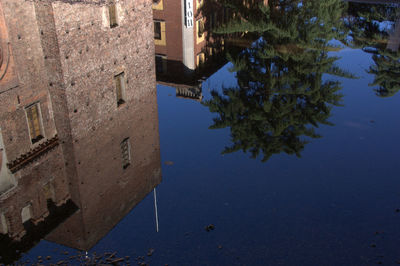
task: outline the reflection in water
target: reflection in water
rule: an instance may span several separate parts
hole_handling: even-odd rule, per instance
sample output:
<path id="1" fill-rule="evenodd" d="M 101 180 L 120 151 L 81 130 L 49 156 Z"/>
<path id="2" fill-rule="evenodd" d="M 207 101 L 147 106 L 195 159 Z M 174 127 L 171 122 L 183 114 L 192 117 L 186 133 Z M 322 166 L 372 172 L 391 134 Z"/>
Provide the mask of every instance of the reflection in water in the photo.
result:
<path id="1" fill-rule="evenodd" d="M 349 3 L 349 9 L 346 24 L 351 31 L 350 35 L 352 38 L 350 45 L 356 48 L 362 48 L 365 52 L 372 53 L 375 64 L 369 68 L 368 73 L 375 75 L 374 82 L 369 86 L 379 86 L 376 90 L 376 94 L 381 97 L 390 97 L 397 93 L 400 89 L 400 10 L 400 4 L 397 3 L 387 4 Z"/>
<path id="2" fill-rule="evenodd" d="M 373 54 L 374 65 L 367 71 L 375 76 L 374 86 L 378 86 L 377 95 L 390 97 L 399 91 L 399 61 L 400 29 L 398 5 L 363 4 L 336 0 L 281 1 L 277 0 L 235 1 L 176 1 L 172 0 L 104 1 L 44 1 L 2 0 L 0 7 L 0 263 L 12 263 L 42 238 L 81 250 L 89 250 L 152 190 L 161 182 L 160 151 L 155 83 L 176 87 L 176 97 L 203 101 L 202 82 L 230 60 L 239 86 L 224 88 L 222 92 L 213 91 L 212 98 L 202 103 L 218 115 L 211 128 L 230 127 L 233 145 L 225 149 L 225 153 L 243 150 L 255 157 L 262 154 L 264 162 L 274 154 L 283 152 L 299 156 L 309 140 L 320 136 L 315 129 L 322 124 L 328 124 L 332 108 L 341 104 L 341 83 L 331 77 L 354 77 L 334 64 L 338 58 L 327 54 L 342 49 L 330 41 L 335 40 Z"/>
<path id="3" fill-rule="evenodd" d="M 155 80 L 151 10 L 151 1 L 121 1 L 116 4 L 105 5 L 94 2 L 69 3 L 65 2 L 29 2 L 18 0 L 16 11 L 15 1 L 3 1 L 0 5 L 1 60 L 0 113 L 0 249 L 1 262 L 10 263 L 17 259 L 21 251 L 26 251 L 44 236 L 49 240 L 82 250 L 89 250 L 136 205 L 161 182 L 161 170 Z M 14 15 L 17 10 L 21 19 L 15 20 Z M 75 17 L 69 14 L 82 14 Z"/>
<path id="4" fill-rule="evenodd" d="M 236 12 L 233 20 L 216 31 L 220 33 L 246 33 L 249 28 L 247 36 L 258 41 L 237 55 L 229 55 L 233 66 L 231 70 L 237 73 L 238 87 L 224 88 L 222 95 L 214 90 L 210 100 L 204 103 L 211 111 L 218 114 L 211 129 L 230 127 L 233 145 L 225 149 L 224 154 L 240 150 L 249 151 L 254 159 L 261 153 L 265 162 L 273 154 L 283 152 L 299 155 L 308 141 L 304 137 L 315 138 L 320 136 L 314 130 L 320 124 L 330 124 L 328 120 L 331 108 L 340 104 L 341 95 L 337 93 L 341 88 L 340 82 L 323 78 L 324 73 L 342 77 L 353 77 L 334 64 L 338 58 L 328 56 L 328 52 L 339 48 L 329 43 L 331 39 L 343 40 L 346 34 L 341 18 L 345 10 L 345 5 L 339 0 L 329 1 L 308 1 L 300 5 L 298 1 L 269 1 L 268 5 L 258 5 L 248 14 L 248 8 L 240 3 L 232 6 Z"/>
<path id="5" fill-rule="evenodd" d="M 177 88 L 176 89 L 176 97 L 191 99 L 201 101 L 203 97 L 201 83 L 204 80 L 226 63 L 224 52 L 224 41 L 222 36 L 214 36 L 211 34 L 210 27 L 215 27 L 221 20 L 223 11 L 217 3 L 209 3 L 205 1 L 185 1 L 190 4 L 186 7 L 184 1 L 158 1 L 153 4 L 155 51 L 155 56 L 157 76 L 157 83 Z M 208 13 L 211 6 L 213 7 L 212 12 L 212 16 Z M 188 12 L 194 16 L 188 17 L 185 12 Z M 185 20 L 185 24 L 181 22 Z"/>
<path id="6" fill-rule="evenodd" d="M 375 75 L 374 82 L 370 86 L 378 86 L 378 89 L 376 89 L 376 94 L 381 97 L 389 97 L 394 95 L 400 91 L 400 51 L 394 52 L 388 50 L 384 51 L 379 51 L 378 54 L 373 55 L 373 59 L 376 65 L 370 67 L 368 72 Z"/>

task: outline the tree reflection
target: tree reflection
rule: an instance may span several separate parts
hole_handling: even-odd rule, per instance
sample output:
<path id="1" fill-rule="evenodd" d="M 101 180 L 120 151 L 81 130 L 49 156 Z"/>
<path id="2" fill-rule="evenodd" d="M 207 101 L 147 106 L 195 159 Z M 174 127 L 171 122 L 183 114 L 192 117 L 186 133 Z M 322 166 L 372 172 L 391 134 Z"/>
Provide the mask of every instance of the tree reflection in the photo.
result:
<path id="1" fill-rule="evenodd" d="M 234 33 L 240 30 L 247 33 L 257 40 L 252 46 L 237 54 L 230 54 L 229 58 L 233 65 L 231 70 L 236 72 L 238 87 L 224 88 L 222 92 L 212 91 L 212 98 L 204 103 L 211 112 L 217 113 L 212 129 L 230 127 L 233 145 L 224 149 L 223 153 L 229 153 L 240 150 L 251 153 L 253 159 L 261 154 L 266 162 L 271 155 L 282 152 L 299 155 L 310 139 L 320 137 L 315 130 L 320 124 L 331 124 L 328 120 L 332 107 L 340 104 L 341 96 L 338 92 L 341 88 L 340 82 L 327 79 L 323 74 L 329 74 L 342 77 L 352 77 L 352 75 L 338 68 L 334 63 L 339 58 L 328 56 L 328 52 L 339 48 L 329 43 L 331 39 L 343 39 L 346 35 L 341 19 L 345 6 L 341 0 L 316 1 L 269 1 L 268 6 L 259 5 L 256 16 L 241 12 L 243 6 L 230 4 L 236 18 L 217 31 L 221 33 Z"/>
<path id="2" fill-rule="evenodd" d="M 379 86 L 376 90 L 376 94 L 381 97 L 389 97 L 395 95 L 400 89 L 400 61 L 399 42 L 400 36 L 397 36 L 400 32 L 396 27 L 400 27 L 400 11 L 399 4 L 375 4 L 349 3 L 348 16 L 346 21 L 346 25 L 351 31 L 350 35 L 352 39 L 350 45 L 355 48 L 361 48 L 366 52 L 373 54 L 372 58 L 375 64 L 369 68 L 368 73 L 375 75 L 374 82 L 369 86 Z"/>
<path id="3" fill-rule="evenodd" d="M 376 75 L 375 76 L 374 82 L 369 85 L 372 86 L 378 86 L 378 89 L 376 89 L 376 94 L 381 97 L 389 97 L 394 95 L 400 91 L 400 52 L 381 51 L 377 54 L 373 55 L 374 65 L 370 67 L 368 73 Z"/>

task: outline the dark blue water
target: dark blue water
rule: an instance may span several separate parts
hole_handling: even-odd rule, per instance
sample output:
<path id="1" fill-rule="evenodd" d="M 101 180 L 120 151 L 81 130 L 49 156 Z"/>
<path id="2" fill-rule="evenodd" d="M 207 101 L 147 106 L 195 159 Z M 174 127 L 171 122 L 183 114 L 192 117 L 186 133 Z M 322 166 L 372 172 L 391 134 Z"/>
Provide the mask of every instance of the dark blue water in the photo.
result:
<path id="1" fill-rule="evenodd" d="M 366 71 L 373 62 L 370 54 L 355 49 L 346 48 L 332 54 L 340 57 L 338 65 L 356 75 L 358 79 L 340 78 L 343 97 L 342 106 L 333 107 L 329 121 L 335 125 L 320 125 L 316 131 L 323 137 L 311 140 L 301 153 L 301 158 L 283 153 L 273 155 L 267 162 L 263 163 L 260 158 L 253 159 L 243 151 L 222 155 L 221 151 L 230 144 L 230 129 L 209 130 L 214 114 L 204 105 L 192 100 L 176 98 L 174 88 L 158 85 L 158 104 L 162 162 L 169 161 L 174 163 L 162 166 L 163 180 L 157 189 L 160 232 L 155 232 L 155 219 L 152 193 L 143 201 L 88 253 L 117 250 L 120 256 L 144 256 L 146 262 L 155 265 L 367 265 L 381 262 L 390 266 L 400 260 L 400 213 L 396 212 L 400 205 L 399 153 L 400 111 L 400 94 L 387 98 L 379 98 L 369 84 L 374 80 Z M 237 85 L 235 73 L 230 72 L 231 62 L 202 83 L 205 100 L 210 99 L 210 90 L 222 91 L 222 87 Z M 42 241 L 22 258 L 21 262 L 51 253 L 54 258 L 63 258 L 62 252 L 69 249 L 46 241 Z M 216 227 L 208 232 L 205 227 L 211 224 Z M 155 249 L 151 257 L 146 255 L 149 249 Z"/>

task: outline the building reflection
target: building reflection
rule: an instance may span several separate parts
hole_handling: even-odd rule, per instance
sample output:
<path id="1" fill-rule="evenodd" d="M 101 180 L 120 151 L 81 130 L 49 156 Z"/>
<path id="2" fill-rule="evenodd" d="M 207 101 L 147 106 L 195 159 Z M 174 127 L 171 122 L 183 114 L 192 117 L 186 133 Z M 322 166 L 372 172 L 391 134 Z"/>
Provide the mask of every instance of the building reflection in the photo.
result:
<path id="1" fill-rule="evenodd" d="M 0 117 L 0 263 L 11 263 L 21 255 L 15 250 L 28 251 L 41 237 L 78 249 L 89 250 L 136 205 L 161 182 L 160 146 L 159 141 L 152 19 L 152 4 L 151 0 L 133 1 L 121 1 L 104 5 L 93 2 L 34 2 L 2 0 L 0 4 Z"/>
<path id="2" fill-rule="evenodd" d="M 210 2 L 202 0 L 161 0 L 153 2 L 154 35 L 156 68 L 157 74 L 157 83 L 177 88 L 176 89 L 176 97 L 192 99 L 199 101 L 203 99 L 201 84 L 203 80 L 210 76 L 226 63 L 224 51 L 225 42 L 223 38 L 212 35 L 211 30 L 227 16 L 227 9 L 222 8 L 217 2 Z"/>
<path id="3" fill-rule="evenodd" d="M 237 47 L 240 51 L 244 47 L 249 47 L 254 39 L 236 33 L 230 34 L 221 34 L 214 31 L 227 23 L 232 19 L 240 15 L 237 11 L 233 11 L 224 1 L 198 0 L 153 0 L 154 37 L 155 47 L 155 56 L 157 76 L 157 83 L 176 88 L 176 97 L 202 101 L 203 97 L 201 83 L 212 75 L 227 63 L 226 54 L 226 50 L 230 47 Z M 247 8 L 268 4 L 268 0 L 247 0 L 242 3 Z"/>

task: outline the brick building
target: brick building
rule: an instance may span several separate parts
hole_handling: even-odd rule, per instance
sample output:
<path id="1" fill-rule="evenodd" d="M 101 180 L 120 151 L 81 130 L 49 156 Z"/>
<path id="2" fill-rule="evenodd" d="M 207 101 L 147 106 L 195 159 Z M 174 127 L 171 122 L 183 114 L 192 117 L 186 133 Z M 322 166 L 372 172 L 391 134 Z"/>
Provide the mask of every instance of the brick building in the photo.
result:
<path id="1" fill-rule="evenodd" d="M 220 52 L 223 48 L 223 41 L 211 35 L 209 30 L 228 17 L 229 11 L 216 2 L 206 2 L 203 0 L 158 0 L 153 2 L 154 34 L 154 38 L 157 68 L 157 73 L 177 72 L 176 77 L 178 78 L 184 74 L 189 75 L 200 68 L 210 58 L 215 54 Z"/>
<path id="2" fill-rule="evenodd" d="M 223 35 L 219 34 L 213 34 L 213 30 L 226 23 L 235 16 L 240 17 L 240 14 L 236 14 L 222 1 L 200 0 L 153 0 L 153 7 L 155 55 L 157 78 L 157 83 L 160 84 L 175 87 L 177 97 L 193 99 L 198 101 L 202 100 L 202 90 L 201 85 L 203 81 L 214 73 L 226 63 L 225 49 L 229 46 L 236 46 L 247 47 L 255 40 L 250 40 L 236 34 Z M 260 4 L 268 5 L 268 0 L 243 0 L 243 7 L 255 6 Z"/>
<path id="3" fill-rule="evenodd" d="M 156 56 L 156 61 L 168 60 L 168 66 L 173 68 L 181 73 L 186 70 L 188 72 L 193 71 L 204 57 L 204 49 L 206 45 L 206 32 L 204 32 L 205 23 L 201 11 L 202 0 L 159 0 L 153 2 L 154 30 L 154 37 Z M 158 70 L 161 70 L 163 64 L 158 63 Z M 191 19 L 187 18 L 187 13 L 190 13 Z"/>
<path id="4" fill-rule="evenodd" d="M 202 79 L 206 78 L 216 71 L 226 62 L 223 52 L 224 43 L 221 37 L 211 36 L 210 29 L 227 17 L 228 10 L 222 7 L 216 2 L 207 2 L 203 0 L 159 0 L 153 2 L 155 57 L 156 62 L 157 82 L 164 85 L 175 87 L 177 96 L 201 101 L 202 97 L 201 87 Z"/>
<path id="5" fill-rule="evenodd" d="M 25 233 L 24 222 L 31 221 L 36 224 L 44 219 L 48 214 L 47 202 L 50 200 L 61 206 L 69 197 L 65 173 L 63 152 L 59 143 L 45 65 L 44 53 L 41 44 L 40 33 L 34 10 L 34 4 L 23 1 L 0 1 L 1 66 L 0 95 L 0 151 L 1 155 L 0 186 L 0 232 L 14 238 L 21 238 Z M 25 20 L 15 19 L 19 17 Z"/>
<path id="6" fill-rule="evenodd" d="M 161 169 L 159 143 L 157 111 L 155 97 L 150 97 L 136 105 L 138 109 L 130 107 L 121 120 L 117 117 L 97 127 L 96 131 L 97 139 L 87 135 L 74 144 L 74 149 L 77 160 L 78 182 L 73 183 L 73 189 L 79 192 L 79 202 L 80 210 L 49 234 L 45 239 L 78 249 L 88 250 L 92 247 L 104 236 L 136 205 L 161 182 Z"/>
<path id="7" fill-rule="evenodd" d="M 21 238 L 25 233 L 24 222 L 38 223 L 48 215 L 48 201 L 60 206 L 70 199 L 79 207 L 77 218 L 81 223 L 99 230 L 93 238 L 97 239 L 110 225 L 109 221 L 98 219 L 97 215 L 100 209 L 107 210 L 103 218 L 111 214 L 119 219 L 113 219 L 112 226 L 161 181 L 155 75 L 152 6 L 152 0 L 90 0 L 81 1 L 67 0 L 39 1 L 10 0 L 0 0 L 1 67 L 0 94 L 0 155 L 0 233 L 15 239 Z M 76 240 L 75 235 L 71 234 L 65 240 L 66 245 Z"/>

